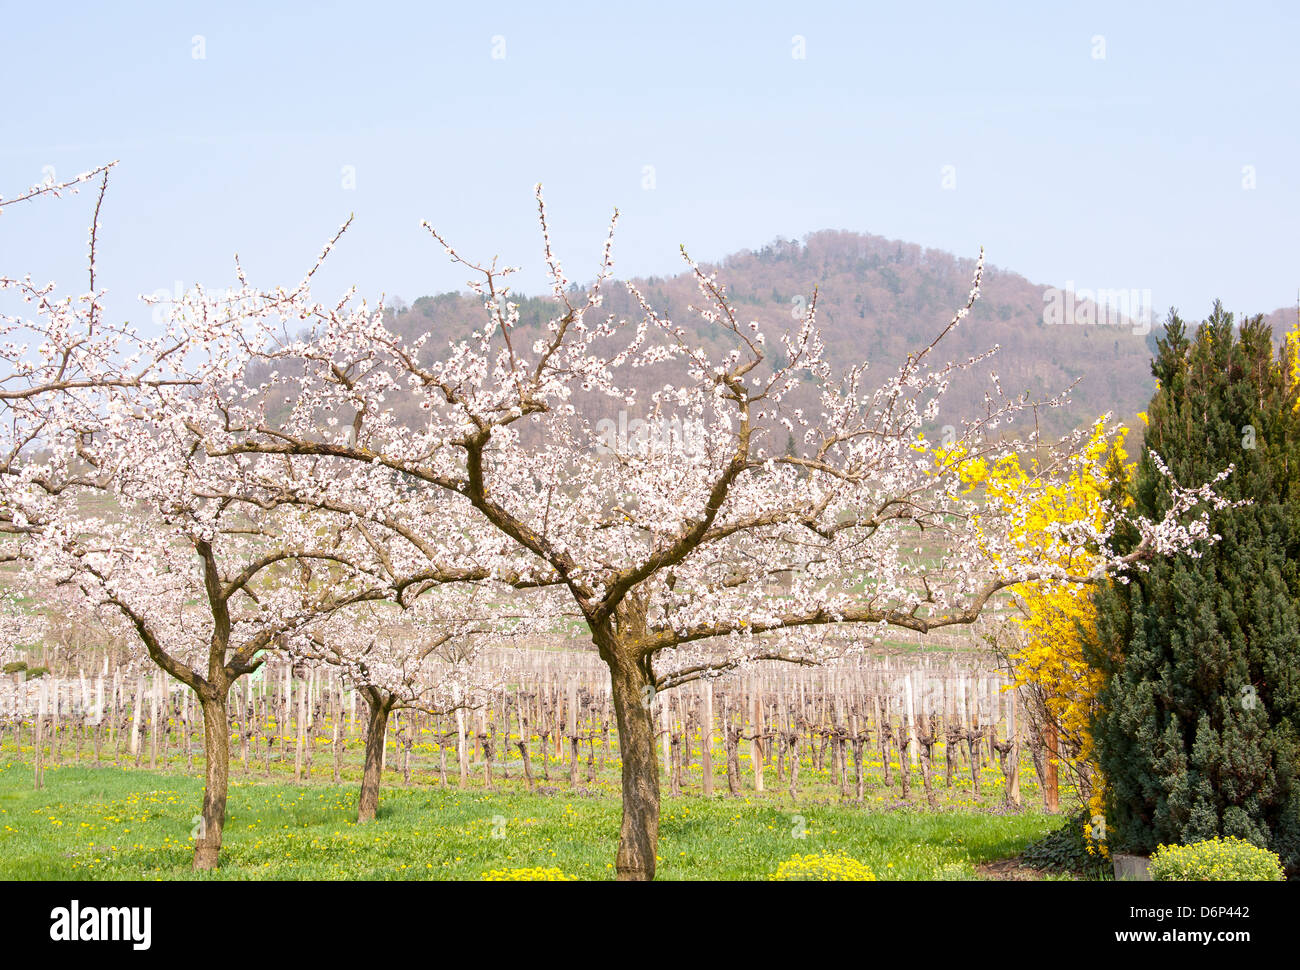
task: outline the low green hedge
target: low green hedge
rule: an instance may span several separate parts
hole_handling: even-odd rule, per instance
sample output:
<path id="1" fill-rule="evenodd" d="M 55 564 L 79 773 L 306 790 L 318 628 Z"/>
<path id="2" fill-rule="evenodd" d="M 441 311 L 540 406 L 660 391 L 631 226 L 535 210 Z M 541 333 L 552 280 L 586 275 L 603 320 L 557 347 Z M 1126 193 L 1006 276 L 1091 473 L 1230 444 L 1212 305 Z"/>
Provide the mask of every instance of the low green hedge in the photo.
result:
<path id="1" fill-rule="evenodd" d="M 1285 878 L 1278 855 L 1239 838 L 1228 837 L 1208 840 L 1186 845 L 1160 845 L 1150 859 L 1150 875 L 1154 881 L 1280 881 Z"/>

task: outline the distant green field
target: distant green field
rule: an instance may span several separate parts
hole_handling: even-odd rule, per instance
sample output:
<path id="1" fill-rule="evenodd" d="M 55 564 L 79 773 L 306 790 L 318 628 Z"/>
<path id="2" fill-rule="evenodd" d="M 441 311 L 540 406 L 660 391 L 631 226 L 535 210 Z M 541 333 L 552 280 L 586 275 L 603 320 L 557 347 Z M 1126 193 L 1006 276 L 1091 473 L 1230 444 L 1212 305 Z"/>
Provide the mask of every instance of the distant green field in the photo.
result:
<path id="1" fill-rule="evenodd" d="M 369 825 L 355 825 L 356 786 L 233 778 L 221 868 L 213 874 L 191 872 L 191 833 L 201 801 L 201 780 L 184 774 L 105 767 L 48 768 L 43 789 L 34 791 L 31 766 L 7 756 L 0 763 L 0 879 L 438 879 L 477 880 L 493 869 L 553 867 L 576 879 L 610 879 L 620 810 L 618 796 L 604 787 L 575 791 L 559 786 L 531 796 L 514 786 L 495 791 L 392 784 L 382 793 L 379 818 Z M 880 880 L 975 879 L 977 864 L 1015 855 L 1030 841 L 1061 825 L 1061 817 L 1033 809 L 1017 814 L 963 807 L 932 813 L 912 808 L 885 810 L 871 793 L 863 807 L 829 798 L 807 798 L 792 806 L 784 794 L 747 792 L 741 796 L 664 798 L 661 832 L 659 879 L 761 880 L 794 854 L 842 853 L 870 865 Z"/>

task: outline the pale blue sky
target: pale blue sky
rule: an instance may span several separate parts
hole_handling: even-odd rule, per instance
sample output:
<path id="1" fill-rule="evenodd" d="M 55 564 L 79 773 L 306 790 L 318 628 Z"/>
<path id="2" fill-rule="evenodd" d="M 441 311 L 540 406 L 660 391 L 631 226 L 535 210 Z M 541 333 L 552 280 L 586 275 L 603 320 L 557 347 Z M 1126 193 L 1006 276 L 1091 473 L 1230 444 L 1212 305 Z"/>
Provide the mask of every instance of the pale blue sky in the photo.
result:
<path id="1" fill-rule="evenodd" d="M 227 4 L 120 4 L 74 9 L 5 3 L 0 124 L 0 191 L 9 196 L 40 180 L 47 165 L 61 178 L 118 157 L 105 213 L 101 272 L 115 313 L 136 315 L 134 295 L 182 284 L 229 285 L 236 250 L 256 283 L 293 282 L 349 211 L 357 220 L 324 276 L 323 297 L 355 281 L 363 293 L 415 296 L 461 287 L 465 279 L 417 226 L 426 217 L 466 253 L 523 265 L 526 292 L 542 285 L 532 186 L 545 181 L 558 249 L 571 278 L 591 276 L 610 209 L 622 208 L 617 267 L 625 275 L 676 272 L 678 242 L 702 260 L 823 228 L 861 230 L 973 256 L 983 243 L 992 262 L 1046 284 L 1152 290 L 1158 315 L 1171 303 L 1199 318 L 1216 295 L 1243 312 L 1294 304 L 1300 281 L 1300 14 L 1289 4 L 673 4 Z M 90 198 L 10 208 L 0 220 L 0 272 L 26 272 L 80 289 Z M 942 188 L 944 166 L 955 167 L 956 188 Z M 356 189 L 343 187 L 343 166 L 355 167 Z M 1243 166 L 1253 166 L 1256 188 L 1243 189 Z M 806 58 L 793 57 L 796 34 L 806 40 Z M 655 188 L 643 188 L 645 166 L 654 166 Z M 504 38 L 504 58 L 493 58 L 494 38 Z"/>

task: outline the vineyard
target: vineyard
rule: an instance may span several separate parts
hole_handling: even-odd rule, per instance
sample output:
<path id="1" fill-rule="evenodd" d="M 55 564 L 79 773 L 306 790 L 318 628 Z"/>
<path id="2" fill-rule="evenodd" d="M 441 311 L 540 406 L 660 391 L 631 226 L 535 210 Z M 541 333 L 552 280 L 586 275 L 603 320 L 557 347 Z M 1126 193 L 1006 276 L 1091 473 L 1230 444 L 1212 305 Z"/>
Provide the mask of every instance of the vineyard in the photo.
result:
<path id="1" fill-rule="evenodd" d="M 927 653 L 815 668 L 773 665 L 675 688 L 647 699 L 656 727 L 663 785 L 672 796 L 757 793 L 929 807 L 967 805 L 1019 807 L 1043 794 L 1047 807 L 1056 810 L 1056 774 L 1044 740 L 1000 672 L 979 663 L 980 655 Z M 446 713 L 396 710 L 386 726 L 381 757 L 387 783 L 550 793 L 617 790 L 618 742 L 609 684 L 597 657 L 574 650 L 500 652 L 516 681 L 473 706 Z M 117 669 L 62 677 L 50 674 L 28 681 L 16 672 L 0 696 L 0 748 L 31 764 L 37 786 L 46 767 L 87 764 L 202 773 L 202 718 L 190 692 L 160 674 Z M 242 776 L 339 783 L 358 778 L 366 741 L 366 699 L 330 670 L 272 661 L 233 690 L 231 764 Z"/>
<path id="2" fill-rule="evenodd" d="M 663 879 L 767 878 L 810 853 L 847 854 L 881 879 L 979 879 L 981 864 L 1007 856 L 1061 822 L 1044 808 L 1054 776 L 1043 741 L 1002 675 L 982 652 L 959 650 L 907 652 L 828 667 L 763 666 L 680 686 L 649 698 L 666 798 L 660 854 Z M 357 786 L 364 776 L 367 724 L 365 696 L 330 669 L 272 661 L 237 687 L 231 709 L 231 797 L 224 878 L 610 878 L 607 839 L 619 812 L 619 750 L 608 680 L 596 656 L 576 649 L 500 651 L 496 659 L 514 680 L 474 707 L 441 713 L 395 710 L 385 729 L 379 809 L 374 820 L 359 826 Z M 188 878 L 203 777 L 203 723 L 190 692 L 137 666 L 6 679 L 0 694 L 0 829 L 11 848 L 0 861 L 0 873 L 19 878 Z"/>

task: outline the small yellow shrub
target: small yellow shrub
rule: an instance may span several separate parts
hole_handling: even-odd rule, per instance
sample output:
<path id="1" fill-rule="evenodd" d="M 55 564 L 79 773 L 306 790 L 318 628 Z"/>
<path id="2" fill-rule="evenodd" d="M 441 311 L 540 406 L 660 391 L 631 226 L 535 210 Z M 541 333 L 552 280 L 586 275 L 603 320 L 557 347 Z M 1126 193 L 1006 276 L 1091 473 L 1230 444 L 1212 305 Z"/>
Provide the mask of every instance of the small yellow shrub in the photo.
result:
<path id="1" fill-rule="evenodd" d="M 846 855 L 835 853 L 796 855 L 781 863 L 776 872 L 768 876 L 771 881 L 875 881 L 876 877 L 870 867 Z"/>
<path id="2" fill-rule="evenodd" d="M 1228 837 L 1207 840 L 1187 845 L 1160 845 L 1150 859 L 1150 873 L 1153 881 L 1282 881 L 1284 874 L 1278 855 L 1239 838 Z"/>

